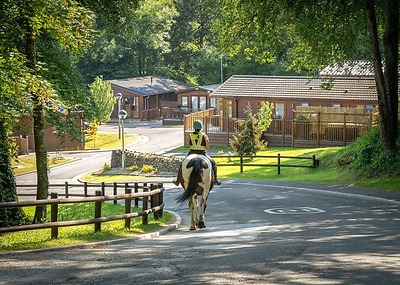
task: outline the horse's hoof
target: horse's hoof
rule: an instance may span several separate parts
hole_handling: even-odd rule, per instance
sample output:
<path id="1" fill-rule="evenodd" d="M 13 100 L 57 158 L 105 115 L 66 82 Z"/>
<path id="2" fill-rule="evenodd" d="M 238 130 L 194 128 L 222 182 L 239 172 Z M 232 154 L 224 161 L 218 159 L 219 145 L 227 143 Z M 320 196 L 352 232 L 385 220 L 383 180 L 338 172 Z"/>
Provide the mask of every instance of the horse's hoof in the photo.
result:
<path id="1" fill-rule="evenodd" d="M 205 222 L 199 222 L 199 223 L 198 227 L 201 228 L 205 228 L 206 227 L 204 223 Z"/>
<path id="2" fill-rule="evenodd" d="M 190 227 L 190 231 L 195 230 L 196 230 L 196 227 Z"/>

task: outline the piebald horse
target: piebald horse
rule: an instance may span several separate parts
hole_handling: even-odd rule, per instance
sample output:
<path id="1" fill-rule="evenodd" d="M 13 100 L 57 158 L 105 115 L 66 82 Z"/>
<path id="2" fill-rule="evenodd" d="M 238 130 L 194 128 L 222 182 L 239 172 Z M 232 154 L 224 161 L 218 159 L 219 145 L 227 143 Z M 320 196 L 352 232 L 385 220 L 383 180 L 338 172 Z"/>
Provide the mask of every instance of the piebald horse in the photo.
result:
<path id="1" fill-rule="evenodd" d="M 190 230 L 195 230 L 197 225 L 198 228 L 205 228 L 205 214 L 207 199 L 211 190 L 214 185 L 214 177 L 212 171 L 212 165 L 208 158 L 203 155 L 195 154 L 190 154 L 182 162 L 182 185 L 185 191 L 177 198 L 177 202 L 183 203 L 188 200 L 189 204 L 189 208 L 191 216 L 191 225 Z M 200 208 L 200 214 L 199 216 L 198 201 L 197 197 L 201 195 Z"/>

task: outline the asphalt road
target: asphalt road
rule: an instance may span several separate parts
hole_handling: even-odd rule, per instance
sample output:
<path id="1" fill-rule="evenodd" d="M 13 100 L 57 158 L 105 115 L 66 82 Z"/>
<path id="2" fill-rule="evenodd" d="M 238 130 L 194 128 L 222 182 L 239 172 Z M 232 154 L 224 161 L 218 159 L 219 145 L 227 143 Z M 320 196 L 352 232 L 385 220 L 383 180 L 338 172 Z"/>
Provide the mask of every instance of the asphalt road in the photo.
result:
<path id="1" fill-rule="evenodd" d="M 126 145 L 127 150 L 150 153 L 164 153 L 167 151 L 183 145 L 183 131 L 182 127 L 163 127 L 160 121 L 151 121 L 150 123 L 137 121 L 131 122 L 128 121 L 125 125 L 124 132 L 128 134 L 135 134 L 140 136 L 141 140 L 131 145 Z M 76 182 L 76 179 L 83 174 L 103 168 L 104 163 L 110 164 L 111 160 L 111 150 L 98 150 L 96 151 L 80 151 L 62 152 L 59 155 L 73 159 L 71 163 L 66 164 L 51 168 L 48 175 L 50 184 L 60 184 L 66 181 L 71 182 Z M 17 177 L 17 185 L 27 185 L 36 184 L 36 173 L 32 173 L 23 175 Z M 118 133 L 118 124 L 101 125 L 98 132 L 111 132 Z"/>
<path id="2" fill-rule="evenodd" d="M 206 228 L 189 232 L 189 212 L 186 205 L 181 207 L 174 200 L 182 190 L 170 184 L 166 184 L 165 200 L 166 208 L 177 215 L 180 228 L 152 238 L 122 240 L 114 243 L 96 244 L 81 248 L 67 248 L 50 251 L 30 252 L 0 255 L 0 284 L 220 284 L 400 284 L 400 228 L 400 193 L 396 193 L 335 185 L 323 185 L 261 181 L 226 180 L 211 192 L 206 213 Z"/>

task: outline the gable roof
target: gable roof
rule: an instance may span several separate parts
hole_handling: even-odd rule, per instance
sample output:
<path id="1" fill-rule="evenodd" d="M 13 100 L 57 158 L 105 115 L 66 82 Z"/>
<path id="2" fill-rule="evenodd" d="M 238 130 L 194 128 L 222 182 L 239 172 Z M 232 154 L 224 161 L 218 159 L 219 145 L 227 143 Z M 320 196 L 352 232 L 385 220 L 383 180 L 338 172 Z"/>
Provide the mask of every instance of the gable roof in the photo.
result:
<path id="1" fill-rule="evenodd" d="M 146 77 L 141 77 L 121 79 L 111 80 L 110 81 L 111 84 L 134 92 L 140 95 L 145 96 L 162 94 L 169 93 L 173 93 L 184 90 L 192 88 L 192 87 L 182 82 L 161 77 L 157 76 L 144 76 Z"/>
<path id="2" fill-rule="evenodd" d="M 284 99 L 305 99 L 346 100 L 377 101 L 377 97 L 375 81 L 373 78 L 345 78 L 341 77 L 335 78 L 313 78 L 290 76 L 266 76 L 244 75 L 233 75 L 211 94 L 212 97 L 244 97 L 261 98 Z M 329 89 L 322 87 L 328 85 L 332 87 Z"/>

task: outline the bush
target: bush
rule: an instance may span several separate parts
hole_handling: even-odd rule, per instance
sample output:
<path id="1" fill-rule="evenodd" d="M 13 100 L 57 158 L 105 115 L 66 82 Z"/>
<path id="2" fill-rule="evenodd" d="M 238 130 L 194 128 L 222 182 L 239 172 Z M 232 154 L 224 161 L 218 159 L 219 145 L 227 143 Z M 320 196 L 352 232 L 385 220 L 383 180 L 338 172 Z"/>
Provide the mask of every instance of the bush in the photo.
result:
<path id="1" fill-rule="evenodd" d="M 398 176 L 400 172 L 400 139 L 398 140 L 397 147 L 398 145 L 397 151 L 390 153 L 385 152 L 380 137 L 380 131 L 379 127 L 375 127 L 371 131 L 360 137 L 350 145 L 339 150 L 335 159 L 338 166 L 345 167 L 362 175 L 367 177 Z"/>
<path id="2" fill-rule="evenodd" d="M 109 164 L 105 163 L 104 163 L 103 167 L 103 171 L 109 171 L 111 168 Z"/>
<path id="3" fill-rule="evenodd" d="M 146 165 L 146 164 L 142 166 L 142 170 L 140 170 L 144 173 L 148 173 L 156 171 L 155 170 L 155 168 L 151 165 Z"/>

